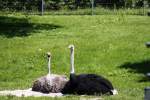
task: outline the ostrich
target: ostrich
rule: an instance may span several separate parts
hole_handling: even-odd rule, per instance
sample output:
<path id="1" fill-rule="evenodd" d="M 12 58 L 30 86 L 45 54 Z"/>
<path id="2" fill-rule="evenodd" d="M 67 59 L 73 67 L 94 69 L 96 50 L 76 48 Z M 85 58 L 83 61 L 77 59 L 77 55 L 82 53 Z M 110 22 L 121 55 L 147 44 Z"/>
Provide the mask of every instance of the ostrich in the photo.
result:
<path id="1" fill-rule="evenodd" d="M 70 60 L 71 65 L 70 69 L 71 67 L 70 74 L 70 79 L 67 83 L 62 91 L 63 94 L 72 94 L 76 93 L 74 94 L 85 95 L 83 94 L 92 95 L 96 95 L 107 94 L 114 95 L 118 93 L 117 90 L 114 89 L 110 81 L 103 77 L 95 74 L 85 74 L 75 75 L 74 64 L 74 45 L 70 45 L 69 47 L 71 51 Z"/>
<path id="2" fill-rule="evenodd" d="M 48 59 L 48 74 L 45 76 L 43 76 L 34 81 L 32 88 L 32 91 L 36 91 L 44 93 L 51 93 L 49 92 L 56 93 L 61 92 L 68 80 L 65 75 L 61 75 L 51 74 L 50 70 L 50 66 L 51 56 L 50 52 L 47 53 Z"/>

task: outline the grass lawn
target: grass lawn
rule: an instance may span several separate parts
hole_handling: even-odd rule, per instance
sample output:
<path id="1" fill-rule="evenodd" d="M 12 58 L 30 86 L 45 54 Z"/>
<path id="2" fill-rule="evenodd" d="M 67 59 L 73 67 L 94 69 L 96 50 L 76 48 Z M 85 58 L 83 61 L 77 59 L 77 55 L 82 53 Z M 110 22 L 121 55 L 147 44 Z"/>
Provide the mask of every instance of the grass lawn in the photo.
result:
<path id="1" fill-rule="evenodd" d="M 150 41 L 150 17 L 144 16 L 127 16 L 123 14 L 118 15 L 80 16 L 34 16 L 14 15 L 0 16 L 0 90 L 9 89 L 25 89 L 31 87 L 33 82 L 36 78 L 47 74 L 47 61 L 46 54 L 49 50 L 52 54 L 52 73 L 69 75 L 69 67 L 70 63 L 69 58 L 69 49 L 67 48 L 69 44 L 75 44 L 75 70 L 77 74 L 82 73 L 93 73 L 102 75 L 107 78 L 112 82 L 114 86 L 119 92 L 119 94 L 115 96 L 101 96 L 105 100 L 142 100 L 144 97 L 144 87 L 150 86 L 150 82 L 148 80 L 144 75 L 145 73 L 150 72 L 150 49 L 146 48 L 144 44 L 145 42 Z M 19 98 L 11 96 L 1 96 L 0 99 L 5 100 L 9 99 L 16 100 L 20 99 L 23 100 L 49 100 L 50 98 L 45 97 L 39 98 L 30 97 L 26 98 L 25 97 Z M 83 99 L 79 96 L 67 96 L 69 97 L 57 98 L 51 98 L 51 99 L 70 100 L 70 99 L 74 100 Z M 84 96 L 87 98 L 94 98 L 92 97 Z"/>

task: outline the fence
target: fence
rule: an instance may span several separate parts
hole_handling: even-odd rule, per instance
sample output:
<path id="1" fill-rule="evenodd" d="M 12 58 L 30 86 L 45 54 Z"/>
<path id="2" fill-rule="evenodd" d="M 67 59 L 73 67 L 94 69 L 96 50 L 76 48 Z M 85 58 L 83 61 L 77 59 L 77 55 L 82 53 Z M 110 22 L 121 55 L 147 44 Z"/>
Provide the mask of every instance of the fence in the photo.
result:
<path id="1" fill-rule="evenodd" d="M 130 3 L 124 1 L 124 2 L 117 3 L 111 2 L 99 2 L 99 0 L 90 0 L 90 2 L 85 3 L 83 2 L 79 4 L 77 3 L 70 3 L 69 1 L 65 2 L 47 2 L 43 0 L 36 0 L 38 1 L 32 0 L 24 0 L 17 2 L 13 2 L 10 0 L 5 0 L 10 2 L 6 2 L 2 0 L 4 2 L 0 3 L 0 12 L 5 13 L 19 13 L 30 14 L 47 15 L 94 15 L 111 14 L 115 14 L 122 13 L 132 15 L 147 15 L 150 10 L 150 4 L 148 1 L 144 1 L 144 0 L 137 3 L 138 2 L 134 2 Z M 63 0 L 65 1 L 67 0 Z"/>

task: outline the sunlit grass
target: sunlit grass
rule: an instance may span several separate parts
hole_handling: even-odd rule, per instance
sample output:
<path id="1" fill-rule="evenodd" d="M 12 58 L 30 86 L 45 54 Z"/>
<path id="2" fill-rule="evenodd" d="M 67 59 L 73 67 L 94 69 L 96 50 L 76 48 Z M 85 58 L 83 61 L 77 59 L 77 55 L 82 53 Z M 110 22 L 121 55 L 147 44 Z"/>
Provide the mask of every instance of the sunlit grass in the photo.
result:
<path id="1" fill-rule="evenodd" d="M 106 100 L 139 100 L 143 99 L 144 93 L 144 89 L 146 86 L 150 86 L 150 83 L 145 78 L 144 74 L 150 71 L 150 49 L 147 49 L 144 44 L 145 42 L 150 41 L 150 17 L 142 16 L 127 16 L 124 14 L 119 14 L 117 15 L 88 16 L 22 16 L 24 15 L 17 16 L 11 15 L 3 16 L 3 19 L 0 19 L 1 25 L 5 25 L 5 30 L 0 29 L 0 90 L 9 89 L 23 89 L 31 87 L 34 79 L 43 75 L 47 74 L 47 63 L 46 54 L 49 50 L 52 54 L 52 73 L 69 75 L 69 49 L 67 48 L 69 44 L 75 44 L 75 69 L 76 73 L 94 73 L 102 75 L 107 78 L 112 82 L 114 86 L 120 93 L 116 96 L 101 96 Z M 77 100 L 81 98 L 78 96 L 70 96 L 61 99 L 70 99 Z M 18 100 L 18 98 L 10 96 L 11 97 L 0 97 L 0 99 L 7 99 Z M 25 27 L 19 26 L 19 22 L 26 21 L 23 23 L 27 23 Z M 21 98 L 19 99 L 28 100 L 33 99 L 37 100 L 37 98 Z M 38 98 L 39 99 L 47 100 L 50 98 Z M 17 35 L 23 33 L 28 35 Z M 11 34 L 16 32 L 18 34 Z M 19 30 L 25 30 L 23 31 L 17 31 Z M 16 26 L 12 27 L 11 25 Z"/>

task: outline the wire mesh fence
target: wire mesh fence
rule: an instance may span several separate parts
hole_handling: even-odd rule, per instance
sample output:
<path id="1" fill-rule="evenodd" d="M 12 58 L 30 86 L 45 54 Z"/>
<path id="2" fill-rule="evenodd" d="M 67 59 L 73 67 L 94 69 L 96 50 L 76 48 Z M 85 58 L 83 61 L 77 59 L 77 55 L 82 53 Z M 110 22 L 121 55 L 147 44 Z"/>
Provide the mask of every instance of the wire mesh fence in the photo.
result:
<path id="1" fill-rule="evenodd" d="M 143 1 L 139 0 L 138 2 L 134 2 L 137 0 L 132 1 L 132 3 L 127 2 L 122 0 L 119 1 L 121 2 L 113 2 L 110 0 L 0 0 L 0 12 L 9 14 L 12 13 L 22 13 L 26 14 L 45 15 L 95 15 L 112 14 L 116 14 L 120 13 L 132 15 L 149 15 L 150 11 L 150 1 L 142 0 Z"/>

